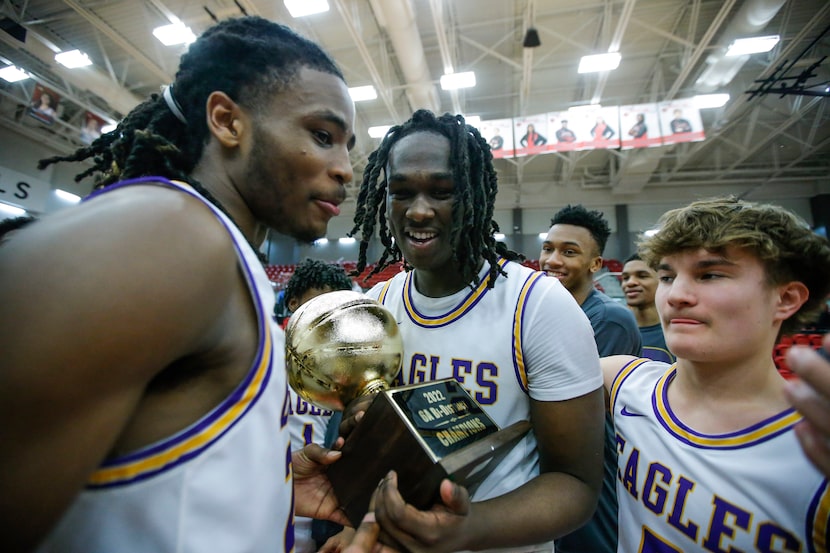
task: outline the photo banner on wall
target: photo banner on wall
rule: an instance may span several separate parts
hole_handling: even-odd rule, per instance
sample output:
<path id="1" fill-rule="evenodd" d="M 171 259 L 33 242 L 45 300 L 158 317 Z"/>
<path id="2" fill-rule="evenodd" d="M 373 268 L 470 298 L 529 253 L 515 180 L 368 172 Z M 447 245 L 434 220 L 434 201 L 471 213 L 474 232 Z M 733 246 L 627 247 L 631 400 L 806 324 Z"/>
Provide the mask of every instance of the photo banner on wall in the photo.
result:
<path id="1" fill-rule="evenodd" d="M 659 103 L 648 103 L 613 106 L 590 105 L 518 118 L 483 121 L 479 125 L 482 136 L 490 145 L 494 158 L 534 155 L 547 153 L 601 149 L 622 149 L 649 148 L 683 142 L 703 141 L 705 137 L 701 115 L 693 100 L 689 98 Z"/>
<path id="2" fill-rule="evenodd" d="M 705 137 L 699 109 L 694 104 L 694 100 L 690 99 L 672 101 L 659 103 L 660 121 L 664 144 L 673 144 L 677 143 L 703 141 Z"/>
<path id="3" fill-rule="evenodd" d="M 622 132 L 621 149 L 626 149 L 656 147 L 663 144 L 659 115 L 659 109 L 657 103 L 649 103 L 620 106 L 620 128 Z"/>
<path id="4" fill-rule="evenodd" d="M 515 153 L 513 130 L 513 119 L 500 119 L 498 120 L 482 121 L 480 124 L 480 132 L 482 136 L 489 144 L 494 158 L 512 157 Z"/>
<path id="5" fill-rule="evenodd" d="M 570 151 L 578 149 L 578 139 L 576 134 L 570 127 L 570 115 L 568 111 L 560 111 L 558 112 L 550 112 L 547 114 L 548 122 L 548 128 L 552 135 L 552 139 L 548 143 L 548 150 L 557 152 Z"/>
<path id="6" fill-rule="evenodd" d="M 57 109 L 60 97 L 56 92 L 38 83 L 34 89 L 29 107 L 27 108 L 27 112 L 30 116 L 47 125 L 52 125 L 57 115 Z"/>
<path id="7" fill-rule="evenodd" d="M 101 135 L 104 126 L 106 122 L 103 118 L 87 110 L 84 117 L 83 124 L 80 130 L 80 140 L 86 144 L 90 144 Z"/>
<path id="8" fill-rule="evenodd" d="M 617 106 L 604 107 L 597 105 L 568 110 L 568 122 L 570 127 L 577 136 L 576 150 L 604 149 L 620 149 L 619 122 L 619 110 Z"/>
<path id="9" fill-rule="evenodd" d="M 548 135 L 548 125 L 546 113 L 522 118 L 513 118 L 514 135 L 516 138 L 516 155 L 519 156 L 543 153 L 547 151 Z"/>

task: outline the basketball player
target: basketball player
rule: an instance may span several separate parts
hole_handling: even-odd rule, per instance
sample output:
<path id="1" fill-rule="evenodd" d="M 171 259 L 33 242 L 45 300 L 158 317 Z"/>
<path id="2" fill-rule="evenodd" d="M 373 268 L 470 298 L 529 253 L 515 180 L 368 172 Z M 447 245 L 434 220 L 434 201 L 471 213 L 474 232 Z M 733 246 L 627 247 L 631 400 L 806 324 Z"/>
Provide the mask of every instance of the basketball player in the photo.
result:
<path id="1" fill-rule="evenodd" d="M 830 289 L 830 244 L 794 215 L 779 207 L 725 198 L 697 202 L 666 213 L 658 223 L 660 231 L 640 244 L 640 256 L 658 271 L 659 283 L 655 298 L 669 348 L 677 357 L 676 365 L 642 359 L 613 357 L 601 360 L 618 438 L 619 551 L 826 551 L 830 496 L 827 481 L 798 446 L 795 428 L 802 416 L 790 406 L 784 392 L 786 384 L 773 363 L 772 351 L 778 335 L 799 328 L 814 317 Z"/>
<path id="2" fill-rule="evenodd" d="M 642 356 L 658 361 L 673 362 L 675 358 L 669 351 L 666 345 L 661 324 L 655 303 L 655 297 L 658 281 L 656 271 L 650 267 L 635 253 L 625 260 L 621 274 L 621 286 L 625 296 L 626 304 L 635 317 L 643 343 Z"/>
<path id="3" fill-rule="evenodd" d="M 361 235 L 357 272 L 365 268 L 368 241 L 376 231 L 385 247 L 375 270 L 404 259 L 410 269 L 371 289 L 368 295 L 379 300 L 396 316 L 404 343 L 403 369 L 395 386 L 455 377 L 501 428 L 523 419 L 531 420 L 533 429 L 471 495 L 444 480 L 440 491 L 444 503 L 424 512 L 405 505 L 397 490 L 395 473 L 382 484 L 375 512 L 383 530 L 407 550 L 513 549 L 517 551 L 552 551 L 552 539 L 584 524 L 595 508 L 601 477 L 603 402 L 596 347 L 588 320 L 562 284 L 515 261 L 516 255 L 492 237 L 499 228 L 492 217 L 498 184 L 489 147 L 476 129 L 465 124 L 463 117 L 418 110 L 406 123 L 392 128 L 368 161 L 358 198 L 353 234 Z"/>
<path id="4" fill-rule="evenodd" d="M 286 306 L 292 314 L 304 303 L 322 294 L 333 291 L 352 289 L 352 281 L 340 265 L 308 258 L 297 264 L 284 289 Z M 329 446 L 326 442 L 327 431 L 330 425 L 338 425 L 340 420 L 339 413 L 336 418 L 333 411 L 321 408 L 309 403 L 300 397 L 293 389 L 289 388 L 290 397 L 288 426 L 293 448 L 298 449 L 312 443 Z M 295 553 L 311 553 L 319 550 L 312 536 L 312 519 L 307 517 L 295 517 Z"/>
<path id="5" fill-rule="evenodd" d="M 27 551 L 40 544 L 39 551 L 289 551 L 293 549 L 293 513 L 344 522 L 321 467 L 340 456 L 314 445 L 291 454 L 287 425 L 288 399 L 283 362 L 284 337 L 271 318 L 275 297 L 256 253 L 268 228 L 306 241 L 320 237 L 345 196 L 344 184 L 353 177 L 348 152 L 353 143 L 354 107 L 339 69 L 318 46 L 280 25 L 254 17 L 225 20 L 205 32 L 182 58 L 174 84 L 130 111 L 116 130 L 71 155 L 41 162 L 92 160 L 92 166 L 78 176 L 98 175 L 101 187 L 79 205 L 45 217 L 20 231 L 0 248 L 0 480 L 0 534 L 6 551 Z"/>
<path id="6" fill-rule="evenodd" d="M 640 356 L 642 349 L 642 340 L 634 317 L 628 309 L 594 287 L 594 274 L 602 268 L 604 249 L 611 232 L 610 227 L 601 211 L 588 209 L 579 204 L 565 206 L 554 214 L 539 255 L 540 268 L 550 276 L 559 280 L 574 297 L 589 319 L 600 357 L 620 354 Z M 611 415 L 605 414 L 605 439 L 603 467 L 604 475 L 598 506 L 589 522 L 575 531 L 557 540 L 555 544 L 557 553 L 614 553 L 617 545 L 617 517 L 616 482 L 617 459 Z"/>

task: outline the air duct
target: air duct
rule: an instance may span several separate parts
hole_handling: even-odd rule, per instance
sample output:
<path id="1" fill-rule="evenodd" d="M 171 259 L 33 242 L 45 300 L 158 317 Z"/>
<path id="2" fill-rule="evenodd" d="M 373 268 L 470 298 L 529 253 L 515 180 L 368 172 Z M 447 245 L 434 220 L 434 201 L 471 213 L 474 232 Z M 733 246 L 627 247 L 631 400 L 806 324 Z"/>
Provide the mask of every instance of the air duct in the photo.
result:
<path id="1" fill-rule="evenodd" d="M 708 57 L 706 61 L 708 66 L 696 81 L 695 90 L 701 93 L 707 93 L 715 91 L 729 83 L 741 68 L 749 59 L 749 55 L 730 57 L 725 56 L 728 45 L 735 39 L 754 35 L 766 27 L 769 22 L 786 2 L 786 0 L 749 0 L 744 3 L 724 30 L 720 41 L 723 46 L 719 50 Z"/>
<path id="2" fill-rule="evenodd" d="M 407 98 L 413 111 L 423 108 L 438 112 L 440 107 L 436 87 L 431 78 L 412 5 L 410 0 L 371 0 L 371 5 L 380 26 L 386 30 L 407 85 L 406 92 Z"/>

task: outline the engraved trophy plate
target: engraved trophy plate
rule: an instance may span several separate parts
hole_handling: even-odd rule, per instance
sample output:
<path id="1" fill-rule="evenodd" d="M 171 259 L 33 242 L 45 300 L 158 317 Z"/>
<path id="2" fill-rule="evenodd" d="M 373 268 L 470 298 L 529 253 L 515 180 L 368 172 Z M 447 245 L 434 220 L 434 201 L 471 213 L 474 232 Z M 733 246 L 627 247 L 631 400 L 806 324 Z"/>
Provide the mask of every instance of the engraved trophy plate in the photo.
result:
<path id="1" fill-rule="evenodd" d="M 328 468 L 328 475 L 340 503 L 353 525 L 357 526 L 367 510 L 370 498 L 378 482 L 391 470 L 396 470 L 400 492 L 406 501 L 422 510 L 440 500 L 438 490 L 441 480 L 447 477 L 469 489 L 475 487 L 530 429 L 529 421 L 520 421 L 501 430 L 458 382 L 451 378 L 390 389 L 390 384 L 400 370 L 403 354 L 403 346 L 397 324 L 389 311 L 379 303 L 357 292 L 337 291 L 320 295 L 304 304 L 292 315 L 286 330 L 286 362 L 289 384 L 305 400 L 326 409 L 342 411 L 349 402 L 363 395 L 377 394 L 360 423 L 345 441 L 342 458 Z"/>

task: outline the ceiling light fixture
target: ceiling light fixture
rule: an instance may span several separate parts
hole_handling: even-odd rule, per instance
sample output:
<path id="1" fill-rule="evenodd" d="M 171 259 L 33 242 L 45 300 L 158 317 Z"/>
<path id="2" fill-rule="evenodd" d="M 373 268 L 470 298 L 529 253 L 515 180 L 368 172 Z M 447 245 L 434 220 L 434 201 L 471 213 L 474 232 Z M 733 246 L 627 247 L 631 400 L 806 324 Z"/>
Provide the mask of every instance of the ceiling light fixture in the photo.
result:
<path id="1" fill-rule="evenodd" d="M 534 48 L 540 46 L 541 44 L 540 38 L 537 29 L 530 27 L 527 30 L 523 40 L 523 48 Z"/>
<path id="2" fill-rule="evenodd" d="M 588 73 L 614 70 L 618 67 L 621 60 L 621 54 L 617 52 L 610 52 L 612 53 L 599 54 L 583 56 L 580 60 L 578 69 L 578 73 Z"/>
<path id="3" fill-rule="evenodd" d="M 297 18 L 329 11 L 329 5 L 327 0 L 284 0 L 284 4 L 292 17 Z"/>
<path id="4" fill-rule="evenodd" d="M 59 53 L 55 55 L 55 60 L 62 65 L 70 69 L 88 66 L 92 64 L 92 62 L 87 55 L 79 50 L 75 49 L 70 51 Z"/>
<path id="5" fill-rule="evenodd" d="M 81 197 L 75 194 L 65 191 L 61 189 L 55 189 L 55 194 L 60 198 L 65 201 L 73 203 L 77 203 L 81 201 Z"/>
<path id="6" fill-rule="evenodd" d="M 26 214 L 26 210 L 23 209 L 16 206 L 13 206 L 4 202 L 0 202 L 0 211 L 9 215 L 16 217 L 22 216 Z"/>
<path id="7" fill-rule="evenodd" d="M 462 72 L 460 73 L 451 73 L 443 75 L 440 79 L 440 83 L 443 90 L 448 90 L 473 87 L 476 85 L 476 78 L 474 72 Z"/>
<path id="8" fill-rule="evenodd" d="M 179 21 L 166 25 L 157 27 L 151 32 L 155 37 L 166 46 L 172 46 L 180 44 L 189 44 L 195 41 L 196 37 L 190 28 Z"/>
<path id="9" fill-rule="evenodd" d="M 721 93 L 719 94 L 712 94 L 698 95 L 693 98 L 693 103 L 698 109 L 719 108 L 726 104 L 730 100 L 730 95 L 726 93 Z"/>
<path id="10" fill-rule="evenodd" d="M 354 237 L 350 237 L 346 236 L 348 237 L 342 237 L 338 238 L 338 242 L 341 244 L 345 245 L 352 244 L 356 242 L 356 240 Z"/>
<path id="11" fill-rule="evenodd" d="M 770 35 L 768 36 L 743 38 L 734 40 L 730 45 L 725 55 L 729 57 L 769 52 L 780 40 L 780 35 Z"/>
<path id="12" fill-rule="evenodd" d="M 370 137 L 375 138 L 383 138 L 387 133 L 391 127 L 390 125 L 383 125 L 379 126 L 368 127 L 368 133 Z"/>
<path id="13" fill-rule="evenodd" d="M 374 86 L 370 85 L 365 86 L 353 87 L 348 89 L 349 93 L 351 97 L 354 102 L 373 100 L 377 98 L 377 92 Z"/>
<path id="14" fill-rule="evenodd" d="M 0 69 L 0 78 L 1 78 L 10 83 L 16 82 L 30 78 L 29 74 L 15 66 L 8 66 Z"/>

